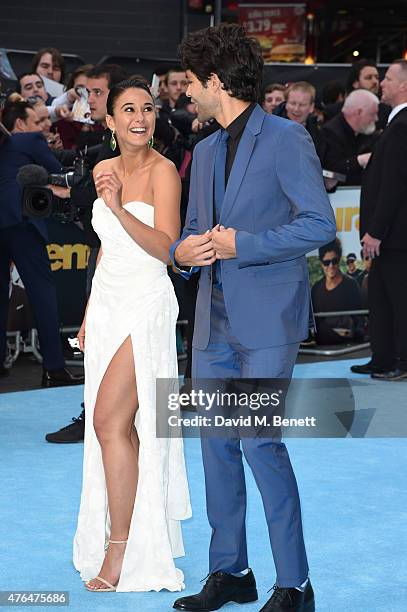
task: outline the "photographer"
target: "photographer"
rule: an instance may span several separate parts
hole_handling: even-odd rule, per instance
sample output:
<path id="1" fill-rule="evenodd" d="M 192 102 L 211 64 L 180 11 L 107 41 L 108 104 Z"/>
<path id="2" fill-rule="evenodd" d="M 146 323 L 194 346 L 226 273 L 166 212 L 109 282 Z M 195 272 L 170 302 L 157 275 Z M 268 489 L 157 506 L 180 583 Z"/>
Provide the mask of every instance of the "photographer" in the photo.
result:
<path id="1" fill-rule="evenodd" d="M 47 239 L 47 230 L 44 220 L 24 217 L 22 213 L 22 193 L 16 179 L 19 169 L 28 164 L 36 164 L 44 167 L 48 172 L 57 173 L 61 172 L 62 168 L 49 149 L 40 131 L 40 122 L 36 113 L 29 103 L 22 101 L 7 103 L 4 108 L 2 118 L 5 128 L 11 133 L 0 145 L 0 373 L 6 376 L 8 372 L 4 366 L 6 351 L 6 331 L 9 296 L 10 261 L 14 262 L 24 283 L 35 316 L 43 362 L 42 386 L 53 386 L 78 384 L 83 382 L 83 376 L 74 376 L 65 367 L 59 331 L 59 320 L 55 288 L 46 247 Z"/>

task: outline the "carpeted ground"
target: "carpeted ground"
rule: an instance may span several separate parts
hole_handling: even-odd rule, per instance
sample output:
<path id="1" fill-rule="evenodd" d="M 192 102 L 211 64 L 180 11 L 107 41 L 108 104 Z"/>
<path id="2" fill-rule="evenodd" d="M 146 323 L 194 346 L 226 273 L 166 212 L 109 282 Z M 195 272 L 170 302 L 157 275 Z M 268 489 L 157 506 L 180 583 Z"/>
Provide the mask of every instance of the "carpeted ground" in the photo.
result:
<path id="1" fill-rule="evenodd" d="M 343 438 L 339 439 L 289 439 L 287 443 L 299 485 L 302 503 L 305 535 L 318 612 L 401 612 L 406 609 L 407 591 L 407 503 L 406 480 L 407 442 L 405 438 Z M 44 434 L 66 424 L 78 411 L 82 390 L 80 386 L 2 394 L 0 398 L 0 559 L 0 590 L 69 590 L 71 611 L 127 611 L 160 612 L 169 611 L 177 594 L 159 593 L 93 594 L 85 590 L 71 562 L 71 548 L 78 508 L 81 480 L 82 445 L 52 445 L 45 442 Z M 210 533 L 205 514 L 204 488 L 199 439 L 186 439 L 185 448 L 194 517 L 183 524 L 187 556 L 177 562 L 185 574 L 186 594 L 201 590 L 200 580 L 207 574 L 207 552 Z M 257 612 L 270 595 L 266 593 L 274 583 L 274 569 L 260 497 L 248 468 L 248 542 L 250 563 L 256 575 L 260 598 L 258 603 L 241 606 L 230 604 L 223 609 L 247 612 Z M 296 367 L 296 377 L 348 377 L 351 360 L 300 365 Z M 405 400 L 407 387 L 380 381 L 369 388 L 369 396 L 388 397 L 389 405 Z"/>

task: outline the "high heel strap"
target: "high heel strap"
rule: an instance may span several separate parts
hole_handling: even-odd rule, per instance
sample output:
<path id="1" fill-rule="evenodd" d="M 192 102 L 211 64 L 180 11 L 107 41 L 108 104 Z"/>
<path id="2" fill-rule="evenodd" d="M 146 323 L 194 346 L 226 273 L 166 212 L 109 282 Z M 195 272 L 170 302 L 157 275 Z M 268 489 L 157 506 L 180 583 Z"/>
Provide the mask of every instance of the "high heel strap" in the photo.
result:
<path id="1" fill-rule="evenodd" d="M 128 540 L 124 540 L 120 541 L 109 540 L 108 543 L 111 544 L 109 543 L 116 544 L 122 544 L 127 543 Z"/>

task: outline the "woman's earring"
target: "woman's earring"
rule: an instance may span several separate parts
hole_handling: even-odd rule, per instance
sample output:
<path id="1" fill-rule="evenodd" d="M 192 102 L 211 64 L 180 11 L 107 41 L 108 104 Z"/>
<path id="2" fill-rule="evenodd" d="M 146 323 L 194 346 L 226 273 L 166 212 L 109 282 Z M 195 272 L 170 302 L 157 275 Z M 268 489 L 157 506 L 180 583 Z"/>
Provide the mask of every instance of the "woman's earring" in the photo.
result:
<path id="1" fill-rule="evenodd" d="M 110 147 L 112 151 L 115 151 L 117 147 L 117 143 L 115 138 L 114 131 L 112 131 L 112 133 L 110 141 Z"/>
<path id="2" fill-rule="evenodd" d="M 154 139 L 152 135 L 148 142 L 148 147 L 149 149 L 153 148 L 154 144 Z"/>

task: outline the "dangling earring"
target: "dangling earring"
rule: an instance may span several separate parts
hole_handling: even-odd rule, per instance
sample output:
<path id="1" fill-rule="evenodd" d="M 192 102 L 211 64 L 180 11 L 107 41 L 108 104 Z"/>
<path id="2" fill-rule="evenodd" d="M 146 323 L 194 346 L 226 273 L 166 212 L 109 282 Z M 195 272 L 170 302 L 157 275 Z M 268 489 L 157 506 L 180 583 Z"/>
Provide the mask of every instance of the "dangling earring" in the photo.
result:
<path id="1" fill-rule="evenodd" d="M 114 131 L 112 131 L 112 133 L 110 141 L 110 147 L 113 152 L 115 151 L 117 147 L 117 143 L 115 138 Z"/>
<path id="2" fill-rule="evenodd" d="M 154 144 L 154 139 L 152 135 L 148 142 L 148 147 L 149 149 L 153 148 Z"/>

